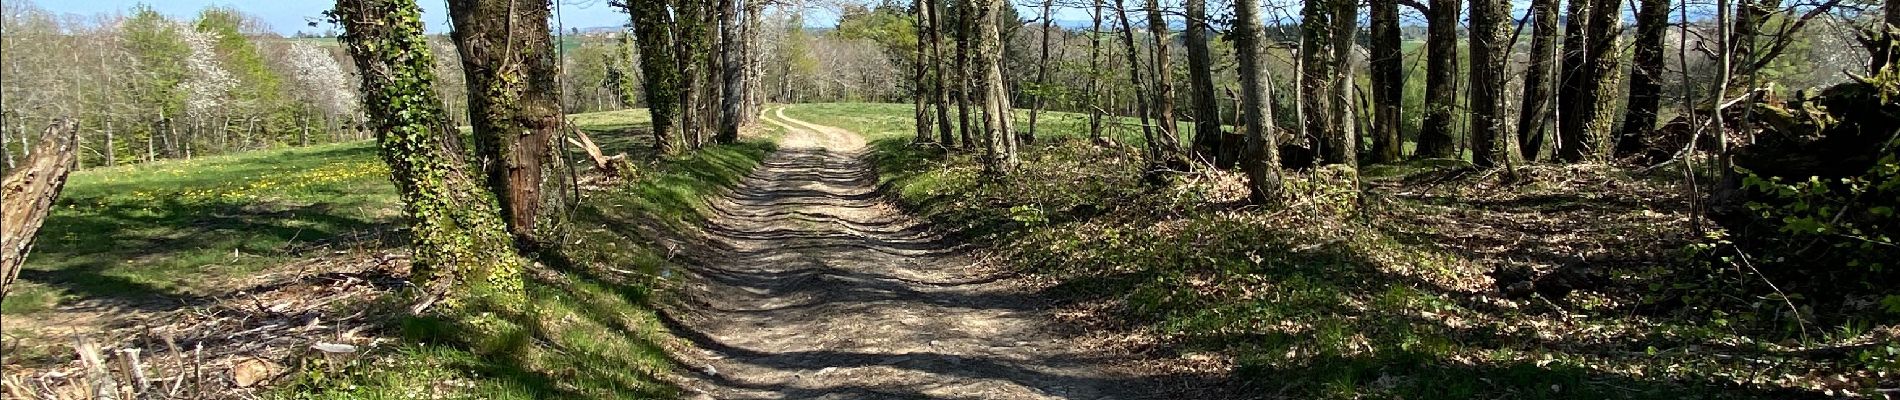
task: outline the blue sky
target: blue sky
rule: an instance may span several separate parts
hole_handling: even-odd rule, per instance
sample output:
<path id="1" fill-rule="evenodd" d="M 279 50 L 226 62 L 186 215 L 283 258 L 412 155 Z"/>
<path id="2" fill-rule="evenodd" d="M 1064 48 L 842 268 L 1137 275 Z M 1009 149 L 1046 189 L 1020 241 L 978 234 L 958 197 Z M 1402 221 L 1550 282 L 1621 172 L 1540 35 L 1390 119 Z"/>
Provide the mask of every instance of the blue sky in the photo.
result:
<path id="1" fill-rule="evenodd" d="M 208 6 L 229 6 L 260 18 L 269 24 L 273 30 L 286 35 L 302 30 L 320 32 L 331 27 L 322 21 L 322 12 L 333 6 L 336 0 L 34 0 L 37 5 L 54 13 L 93 14 L 123 12 L 138 4 L 146 4 L 165 14 L 177 17 L 190 17 Z M 561 20 L 565 26 L 581 28 L 624 25 L 628 19 L 627 15 L 607 5 L 607 0 L 554 0 L 561 5 Z M 446 32 L 448 17 L 443 11 L 445 4 L 444 0 L 419 0 L 430 28 L 431 32 Z M 829 26 L 835 18 L 825 18 L 830 13 L 818 12 L 807 18 L 815 26 Z M 319 27 L 313 29 L 306 24 L 311 21 L 319 21 Z"/>

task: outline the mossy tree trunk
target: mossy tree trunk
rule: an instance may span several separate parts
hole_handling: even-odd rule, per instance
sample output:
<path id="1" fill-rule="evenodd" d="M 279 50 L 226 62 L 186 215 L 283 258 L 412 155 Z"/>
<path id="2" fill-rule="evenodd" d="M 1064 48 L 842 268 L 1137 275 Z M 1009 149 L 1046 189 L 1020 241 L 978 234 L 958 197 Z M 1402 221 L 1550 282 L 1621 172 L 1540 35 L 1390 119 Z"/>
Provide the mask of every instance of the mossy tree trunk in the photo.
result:
<path id="1" fill-rule="evenodd" d="M 1401 106 L 1404 88 L 1404 74 L 1397 0 L 1375 0 L 1371 2 L 1370 13 L 1371 57 L 1369 63 L 1373 113 L 1374 117 L 1369 134 L 1372 140 L 1372 161 L 1380 163 L 1398 162 L 1402 157 L 1402 143 L 1400 135 Z"/>
<path id="2" fill-rule="evenodd" d="M 721 59 L 721 98 L 718 130 L 714 140 L 718 143 L 725 144 L 735 143 L 738 139 L 740 127 L 744 124 L 743 117 L 747 113 L 745 95 L 747 82 L 744 75 L 747 61 L 743 49 L 747 47 L 741 32 L 740 24 L 743 10 L 740 6 L 740 0 L 719 0 L 719 15 L 722 50 L 719 54 Z"/>
<path id="3" fill-rule="evenodd" d="M 958 129 L 963 149 L 974 150 L 976 146 L 971 130 L 972 120 L 970 109 L 975 82 L 981 78 L 972 70 L 971 53 L 974 31 L 973 14 L 968 0 L 951 0 L 957 10 L 956 67 L 957 73 L 957 97 L 959 120 Z"/>
<path id="4" fill-rule="evenodd" d="M 1260 21 L 1258 0 L 1237 0 L 1235 6 L 1235 43 L 1239 64 L 1238 68 L 1241 82 L 1241 124 L 1247 136 L 1244 152 L 1244 169 L 1249 178 L 1251 198 L 1257 203 L 1277 202 L 1281 194 L 1280 167 L 1270 99 L 1270 83 L 1264 60 L 1264 32 Z"/>
<path id="5" fill-rule="evenodd" d="M 518 245 L 531 246 L 542 241 L 537 234 L 539 223 L 553 213 L 544 213 L 543 190 L 552 158 L 552 142 L 563 125 L 557 67 L 547 22 L 551 7 L 548 0 L 450 0 L 448 9 L 455 26 L 452 35 L 460 54 L 467 85 L 476 156 L 484 169 L 488 186 L 497 196 L 505 220 Z"/>
<path id="6" fill-rule="evenodd" d="M 1530 16 L 1533 28 L 1529 61 L 1526 66 L 1520 112 L 1517 125 L 1517 132 L 1521 153 L 1526 159 L 1535 160 L 1544 146 L 1554 87 L 1551 74 L 1552 64 L 1556 56 L 1556 43 L 1559 0 L 1532 0 Z"/>
<path id="7" fill-rule="evenodd" d="M 1662 96 L 1662 79 L 1665 72 L 1664 37 L 1669 24 L 1668 18 L 1671 7 L 1669 0 L 1642 0 L 1637 16 L 1637 30 L 1634 41 L 1627 106 L 1623 125 L 1618 134 L 1614 150 L 1617 157 L 1627 156 L 1642 150 L 1644 137 L 1654 129 L 1657 122 Z"/>
<path id="8" fill-rule="evenodd" d="M 1456 154 L 1457 148 L 1453 135 L 1453 127 L 1458 79 L 1456 75 L 1458 63 L 1457 46 L 1461 0 L 1431 0 L 1427 14 L 1428 32 L 1426 55 L 1426 76 L 1423 118 L 1416 152 L 1418 156 L 1430 158 L 1453 158 Z"/>
<path id="9" fill-rule="evenodd" d="M 1515 136 L 1505 131 L 1506 111 L 1504 104 L 1505 80 L 1508 57 L 1506 53 L 1510 47 L 1507 21 L 1510 17 L 1510 0 L 1470 0 L 1470 58 L 1471 62 L 1470 75 L 1471 88 L 1467 95 L 1471 106 L 1470 129 L 1473 146 L 1473 162 L 1480 168 L 1504 167 L 1508 169 L 1522 163 Z"/>
<path id="10" fill-rule="evenodd" d="M 339 0 L 332 17 L 346 30 L 340 39 L 360 70 L 363 106 L 369 128 L 374 131 L 412 227 L 414 271 L 411 278 L 431 298 L 453 309 L 478 301 L 491 301 L 512 304 L 522 296 L 524 259 L 518 255 L 494 195 L 483 188 L 470 172 L 457 134 L 449 122 L 434 85 L 433 58 L 427 42 L 419 8 L 413 0 Z"/>
<path id="11" fill-rule="evenodd" d="M 1350 64 L 1346 57 L 1356 13 L 1355 3 L 1343 0 L 1307 0 L 1302 11 L 1302 45 L 1300 53 L 1303 126 L 1305 136 L 1318 142 L 1319 161 L 1325 164 L 1339 164 L 1356 165 L 1355 133 L 1350 112 L 1350 82 L 1346 79 L 1350 74 Z"/>
<path id="12" fill-rule="evenodd" d="M 1610 91 L 1606 90 L 1615 77 L 1619 53 L 1616 48 L 1620 3 L 1614 0 L 1573 0 L 1568 9 L 1567 31 L 1564 42 L 1563 75 L 1559 96 L 1559 158 L 1564 161 L 1575 162 L 1602 158 L 1606 155 L 1611 118 Z"/>
<path id="13" fill-rule="evenodd" d="M 666 0 L 626 0 L 613 3 L 629 12 L 639 52 L 642 85 L 651 118 L 656 149 L 665 154 L 677 154 L 681 148 L 676 122 L 680 112 L 681 73 L 675 60 L 673 22 L 667 7 Z"/>

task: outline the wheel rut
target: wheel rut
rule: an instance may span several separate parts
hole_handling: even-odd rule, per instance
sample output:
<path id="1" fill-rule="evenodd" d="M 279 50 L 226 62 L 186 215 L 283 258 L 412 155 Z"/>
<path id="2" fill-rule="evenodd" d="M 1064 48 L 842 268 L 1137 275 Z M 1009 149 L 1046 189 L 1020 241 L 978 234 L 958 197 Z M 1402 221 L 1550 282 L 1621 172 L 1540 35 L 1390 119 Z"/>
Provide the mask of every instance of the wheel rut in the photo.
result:
<path id="1" fill-rule="evenodd" d="M 876 177 L 862 157 L 864 139 L 851 132 L 787 117 L 779 107 L 765 120 L 786 129 L 780 148 L 730 194 L 713 202 L 714 215 L 700 238 L 679 256 L 687 270 L 686 300 L 662 313 L 662 320 L 695 347 L 675 354 L 689 368 L 684 385 L 692 398 L 743 399 L 941 398 L 948 399 L 1148 399 L 1149 380 L 1111 371 L 1122 358 L 1077 344 L 1078 333 L 1057 325 L 1047 302 L 1032 292 L 978 266 L 975 259 L 927 225 L 886 203 L 876 192 Z"/>

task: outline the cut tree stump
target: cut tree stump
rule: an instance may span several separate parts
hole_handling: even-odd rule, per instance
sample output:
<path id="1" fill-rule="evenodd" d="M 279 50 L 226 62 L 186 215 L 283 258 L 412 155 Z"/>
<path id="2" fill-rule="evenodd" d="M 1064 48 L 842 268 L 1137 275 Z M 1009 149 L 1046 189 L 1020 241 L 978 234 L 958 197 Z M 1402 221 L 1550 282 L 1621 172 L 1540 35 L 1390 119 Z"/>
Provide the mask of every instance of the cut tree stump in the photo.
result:
<path id="1" fill-rule="evenodd" d="M 26 256 L 30 252 L 35 234 L 44 221 L 72 170 L 76 169 L 77 153 L 77 123 L 70 119 L 62 118 L 53 121 L 46 130 L 32 155 L 6 174 L 0 182 L 0 222 L 0 298 L 3 298 L 17 278 Z"/>

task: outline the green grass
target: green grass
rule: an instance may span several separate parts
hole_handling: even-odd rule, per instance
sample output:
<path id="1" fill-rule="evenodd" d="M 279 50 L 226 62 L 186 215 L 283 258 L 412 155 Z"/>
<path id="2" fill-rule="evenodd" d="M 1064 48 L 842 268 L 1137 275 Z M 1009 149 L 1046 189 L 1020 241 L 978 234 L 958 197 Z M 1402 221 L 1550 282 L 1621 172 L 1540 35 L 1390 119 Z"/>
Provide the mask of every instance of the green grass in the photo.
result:
<path id="1" fill-rule="evenodd" d="M 678 231 L 703 219 L 707 198 L 737 184 L 773 147 L 763 141 L 714 146 L 683 156 L 661 158 L 651 153 L 650 121 L 644 109 L 572 115 L 608 153 L 628 151 L 639 166 L 634 178 L 585 195 L 559 245 L 535 257 L 541 264 L 528 286 L 528 307 L 490 310 L 473 322 L 394 316 L 388 327 L 405 340 L 370 352 L 371 357 L 341 366 L 297 365 L 288 383 L 269 397 L 334 399 L 441 397 L 468 398 L 674 398 L 677 390 L 658 376 L 673 366 L 662 346 L 670 339 L 651 308 L 654 291 L 668 273 L 668 256 L 648 237 L 654 232 Z M 400 233 L 400 205 L 373 142 L 366 141 L 86 170 L 75 173 L 41 233 L 20 285 L 4 302 L 5 317 L 32 319 L 54 306 L 95 302 L 160 310 L 204 302 L 237 288 L 236 281 L 287 262 L 353 248 L 387 249 L 408 245 Z M 59 358 L 13 341 L 34 338 L 54 350 L 66 342 L 56 333 L 19 331 L 8 323 L 9 355 L 40 359 Z M 396 297 L 372 303 L 373 315 L 404 315 Z"/>
<path id="2" fill-rule="evenodd" d="M 387 230 L 396 215 L 395 195 L 385 168 L 368 142 L 356 142 L 85 170 L 74 173 L 39 235 L 36 246 L 21 275 L 26 283 L 9 295 L 0 311 L 16 316 L 74 300 L 96 300 L 127 305 L 174 304 L 178 300 L 192 300 L 245 275 L 325 248 L 354 242 Z"/>
<path id="3" fill-rule="evenodd" d="M 409 398 L 420 391 L 437 397 L 499 399 L 582 398 L 678 398 L 677 390 L 659 377 L 674 366 L 664 347 L 673 340 L 651 307 L 655 290 L 670 274 L 668 256 L 640 229 L 676 230 L 703 220 L 707 199 L 736 184 L 769 153 L 770 145 L 756 142 L 713 147 L 667 161 L 633 181 L 590 194 L 577 210 L 569 233 L 560 246 L 539 257 L 550 273 L 537 273 L 528 286 L 529 300 L 525 313 L 494 309 L 495 316 L 470 323 L 410 317 L 399 323 L 406 343 L 371 365 L 356 365 L 339 374 L 307 373 L 293 385 L 280 389 L 278 397 L 306 399 L 360 399 Z"/>

